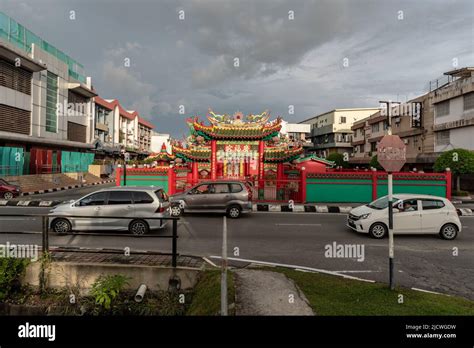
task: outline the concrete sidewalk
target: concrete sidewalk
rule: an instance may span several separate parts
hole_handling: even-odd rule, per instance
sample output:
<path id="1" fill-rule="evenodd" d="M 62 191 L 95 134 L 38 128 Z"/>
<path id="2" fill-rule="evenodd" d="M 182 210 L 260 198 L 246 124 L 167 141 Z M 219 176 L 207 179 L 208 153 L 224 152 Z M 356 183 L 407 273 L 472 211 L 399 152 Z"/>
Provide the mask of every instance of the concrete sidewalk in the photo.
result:
<path id="1" fill-rule="evenodd" d="M 294 282 L 281 273 L 261 270 L 240 269 L 234 271 L 235 277 L 236 299 L 236 315 L 314 315 L 308 301 L 305 296 L 299 289 Z"/>

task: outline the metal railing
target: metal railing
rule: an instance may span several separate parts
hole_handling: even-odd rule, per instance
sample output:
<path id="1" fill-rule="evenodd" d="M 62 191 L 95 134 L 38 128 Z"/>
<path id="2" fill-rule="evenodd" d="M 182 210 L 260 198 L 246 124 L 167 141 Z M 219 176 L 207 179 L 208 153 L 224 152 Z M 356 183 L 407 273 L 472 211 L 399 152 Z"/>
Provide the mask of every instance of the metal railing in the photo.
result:
<path id="1" fill-rule="evenodd" d="M 172 220 L 172 235 L 157 235 L 152 237 L 161 238 L 172 239 L 171 255 L 172 257 L 172 267 L 177 268 L 177 259 L 178 255 L 177 248 L 177 240 L 179 237 L 177 231 L 177 221 L 181 218 L 177 217 L 145 217 L 141 216 L 131 217 L 109 216 L 85 216 L 67 215 L 69 216 L 50 214 L 0 214 L 0 219 L 3 217 L 21 217 L 23 218 L 28 217 L 41 218 L 42 222 L 42 252 L 54 252 L 54 250 L 50 250 L 49 246 L 50 218 L 51 222 L 56 218 L 62 218 L 66 219 L 70 218 L 93 219 L 108 219 L 106 218 L 114 219 L 131 220 L 129 221 L 138 220 L 161 220 L 160 226 L 162 224 L 162 220 Z M 87 250 L 83 251 L 87 253 Z"/>

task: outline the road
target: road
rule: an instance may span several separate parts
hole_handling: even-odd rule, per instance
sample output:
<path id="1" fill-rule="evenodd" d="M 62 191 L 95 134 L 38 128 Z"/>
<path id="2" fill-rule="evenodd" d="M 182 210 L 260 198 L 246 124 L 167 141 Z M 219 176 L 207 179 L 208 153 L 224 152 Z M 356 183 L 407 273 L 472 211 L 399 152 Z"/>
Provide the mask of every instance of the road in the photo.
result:
<path id="1" fill-rule="evenodd" d="M 228 234 L 229 256 L 245 259 L 295 265 L 339 272 L 366 279 L 388 282 L 388 240 L 373 240 L 366 235 L 355 233 L 345 227 L 346 214 L 286 213 L 251 213 L 237 220 L 228 220 Z M 474 217 L 460 217 L 465 230 L 453 241 L 442 240 L 437 236 L 395 236 L 395 250 L 396 284 L 463 296 L 474 300 Z M 182 254 L 206 256 L 221 255 L 222 215 L 183 216 L 178 225 L 178 251 Z M 97 234 L 88 232 L 63 236 L 50 235 L 50 246 L 67 246 L 97 248 L 123 248 L 128 247 L 132 250 L 171 251 L 170 239 L 154 238 L 159 235 L 171 233 L 168 228 L 143 237 L 134 237 L 124 233 Z M 40 221 L 34 218 L 11 218 L 3 217 L 0 226 L 0 243 L 41 244 Z M 334 244 L 356 244 L 364 247 L 364 257 L 361 262 L 354 258 L 331 258 L 325 256 L 326 246 Z M 1 207 L 0 214 L 13 214 L 29 212 L 45 213 L 49 210 L 44 208 L 25 208 Z M 20 234 L 16 231 L 30 231 L 32 234 Z M 454 248 L 458 248 L 458 256 L 453 255 Z"/>

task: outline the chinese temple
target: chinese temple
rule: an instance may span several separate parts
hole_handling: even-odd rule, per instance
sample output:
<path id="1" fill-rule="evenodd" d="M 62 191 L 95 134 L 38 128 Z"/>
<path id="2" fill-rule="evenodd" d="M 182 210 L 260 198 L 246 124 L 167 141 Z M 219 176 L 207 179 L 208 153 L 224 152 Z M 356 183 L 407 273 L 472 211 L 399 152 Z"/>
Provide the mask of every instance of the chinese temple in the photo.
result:
<path id="1" fill-rule="evenodd" d="M 190 132 L 189 136 L 183 141 L 173 140 L 172 145 L 172 154 L 176 157 L 175 163 L 185 163 L 192 168 L 192 181 L 197 182 L 199 178 L 222 179 L 254 179 L 263 180 L 267 171 L 273 171 L 279 179 L 283 177 L 283 163 L 290 162 L 299 158 L 303 152 L 301 144 L 292 142 L 280 134 L 281 124 L 281 118 L 270 121 L 270 114 L 266 111 L 261 114 L 244 116 L 240 111 L 231 116 L 226 114 L 218 115 L 209 109 L 208 119 L 209 124 L 205 124 L 196 117 L 188 119 L 187 122 Z"/>

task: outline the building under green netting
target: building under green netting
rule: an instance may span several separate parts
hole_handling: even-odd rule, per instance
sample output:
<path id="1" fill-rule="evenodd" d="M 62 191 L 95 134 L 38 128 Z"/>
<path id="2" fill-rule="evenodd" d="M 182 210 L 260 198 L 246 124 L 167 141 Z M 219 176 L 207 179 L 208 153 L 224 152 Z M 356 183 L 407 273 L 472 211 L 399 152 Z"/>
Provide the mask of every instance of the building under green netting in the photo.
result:
<path id="1" fill-rule="evenodd" d="M 14 176 L 23 175 L 24 173 L 25 157 L 23 148 L 15 147 L 0 147 L 0 176 Z"/>
<path id="2" fill-rule="evenodd" d="M 6 40 L 27 53 L 31 53 L 33 43 L 38 47 L 52 55 L 68 65 L 69 75 L 79 81 L 85 83 L 86 79 L 83 65 L 79 63 L 61 51 L 26 28 L 4 13 L 0 11 L 0 38 Z"/>
<path id="3" fill-rule="evenodd" d="M 92 153 L 70 152 L 68 151 L 61 151 L 61 173 L 76 172 L 88 172 L 88 167 L 94 160 L 94 154 Z"/>

